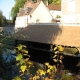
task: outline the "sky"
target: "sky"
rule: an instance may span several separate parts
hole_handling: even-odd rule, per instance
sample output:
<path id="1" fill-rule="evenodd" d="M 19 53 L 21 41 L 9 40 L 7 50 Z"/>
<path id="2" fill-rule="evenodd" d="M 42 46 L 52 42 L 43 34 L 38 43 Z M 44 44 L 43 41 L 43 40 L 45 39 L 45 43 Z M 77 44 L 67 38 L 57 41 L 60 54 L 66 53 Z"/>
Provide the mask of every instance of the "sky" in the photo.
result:
<path id="1" fill-rule="evenodd" d="M 14 0 L 0 0 L 0 9 L 3 13 L 3 15 L 7 18 L 5 19 L 11 19 L 11 17 L 9 18 L 9 16 L 11 9 L 14 5 L 15 4 Z"/>

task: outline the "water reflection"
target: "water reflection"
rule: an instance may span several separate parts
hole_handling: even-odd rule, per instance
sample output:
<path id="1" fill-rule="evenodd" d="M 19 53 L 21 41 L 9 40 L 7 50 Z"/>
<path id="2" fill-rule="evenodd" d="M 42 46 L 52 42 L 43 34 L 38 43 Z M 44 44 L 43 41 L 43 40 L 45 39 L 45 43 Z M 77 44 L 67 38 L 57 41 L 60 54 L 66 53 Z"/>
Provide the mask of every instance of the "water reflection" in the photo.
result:
<path id="1" fill-rule="evenodd" d="M 6 49 L 7 50 L 3 51 L 3 55 L 2 56 L 4 61 L 5 59 L 6 63 L 8 63 L 14 60 L 15 60 L 15 54 L 14 50 Z"/>
<path id="2" fill-rule="evenodd" d="M 16 65 L 16 58 L 14 50 L 7 49 L 3 51 L 3 56 L 2 54 L 3 60 L 4 72 L 5 74 L 4 75 L 12 78 L 17 75 L 19 75 L 19 69 Z"/>

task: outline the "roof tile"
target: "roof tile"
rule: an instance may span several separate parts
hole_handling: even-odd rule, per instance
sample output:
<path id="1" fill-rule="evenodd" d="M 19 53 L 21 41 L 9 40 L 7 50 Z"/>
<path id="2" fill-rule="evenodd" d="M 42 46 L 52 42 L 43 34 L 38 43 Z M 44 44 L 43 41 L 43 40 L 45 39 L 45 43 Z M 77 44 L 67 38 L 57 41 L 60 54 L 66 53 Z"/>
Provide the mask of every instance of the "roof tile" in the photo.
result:
<path id="1" fill-rule="evenodd" d="M 80 33 L 79 35 L 80 31 L 80 27 L 75 27 L 77 26 L 73 27 L 75 26 L 61 26 L 61 27 L 58 25 L 56 25 L 52 24 L 54 25 L 39 24 L 41 23 L 34 25 L 29 25 L 21 31 L 20 31 L 14 35 L 15 38 L 16 34 L 20 36 L 18 36 L 14 39 L 21 40 L 29 41 L 41 43 L 51 44 L 55 44 L 69 46 L 74 46 L 79 47 L 80 45 Z M 28 37 L 24 38 L 21 36 L 19 35 L 21 34 Z"/>
<path id="2" fill-rule="evenodd" d="M 61 11 L 61 7 L 62 6 L 58 5 L 49 4 L 48 6 L 49 10 L 56 10 Z"/>

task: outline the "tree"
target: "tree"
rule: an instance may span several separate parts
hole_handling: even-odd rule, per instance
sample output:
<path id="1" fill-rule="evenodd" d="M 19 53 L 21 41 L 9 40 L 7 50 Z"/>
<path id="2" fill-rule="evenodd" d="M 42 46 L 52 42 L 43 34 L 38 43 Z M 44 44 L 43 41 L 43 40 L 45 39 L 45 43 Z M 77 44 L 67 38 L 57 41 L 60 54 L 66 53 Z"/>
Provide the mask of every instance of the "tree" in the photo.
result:
<path id="1" fill-rule="evenodd" d="M 46 4 L 47 1 L 48 1 L 48 4 L 51 4 L 53 0 L 46 0 L 41 0 Z M 37 0 L 33 0 L 31 1 L 37 2 Z"/>
<path id="2" fill-rule="evenodd" d="M 3 14 L 1 10 L 0 11 L 0 26 L 2 26 L 2 22 Z"/>
<path id="3" fill-rule="evenodd" d="M 15 4 L 13 8 L 12 6 L 11 12 L 11 16 L 13 21 L 15 21 L 18 11 L 19 13 L 19 8 L 23 8 L 25 3 L 27 0 L 15 0 Z"/>
<path id="4" fill-rule="evenodd" d="M 51 4 L 53 1 L 54 0 L 48 0 L 48 4 Z"/>
<path id="5" fill-rule="evenodd" d="M 52 3 L 53 4 L 57 5 L 61 5 L 61 0 L 53 0 Z"/>
<path id="6" fill-rule="evenodd" d="M 6 23 L 6 18 L 7 17 L 3 16 L 3 13 L 0 9 L 0 26 L 3 26 L 4 23 Z"/>
<path id="7" fill-rule="evenodd" d="M 2 19 L 2 24 L 6 23 L 6 17 L 4 15 Z"/>

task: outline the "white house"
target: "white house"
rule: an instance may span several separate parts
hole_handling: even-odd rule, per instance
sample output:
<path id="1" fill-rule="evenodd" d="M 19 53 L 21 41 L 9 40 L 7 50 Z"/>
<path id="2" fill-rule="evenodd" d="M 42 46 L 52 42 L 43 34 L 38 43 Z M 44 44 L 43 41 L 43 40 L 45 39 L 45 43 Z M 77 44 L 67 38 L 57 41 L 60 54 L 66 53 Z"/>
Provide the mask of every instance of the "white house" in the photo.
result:
<path id="1" fill-rule="evenodd" d="M 61 6 L 60 5 L 56 5 L 50 4 L 48 5 L 48 9 L 49 9 L 51 14 L 53 17 L 53 19 L 61 19 L 62 14 L 61 10 Z"/>
<path id="2" fill-rule="evenodd" d="M 23 9 L 20 9 L 18 14 L 16 18 L 15 25 L 16 28 L 20 28 L 25 27 L 29 24 L 32 23 L 50 23 L 53 18 L 49 11 L 49 10 L 42 1 L 38 0 L 37 3 L 35 3 L 31 1 L 27 1 L 25 4 Z"/>
<path id="3" fill-rule="evenodd" d="M 62 23 L 71 24 L 75 24 L 73 25 L 77 24 L 80 24 L 80 7 L 79 9 L 80 5 L 80 0 L 62 0 L 61 8 L 62 12 L 62 17 L 61 21 Z"/>

